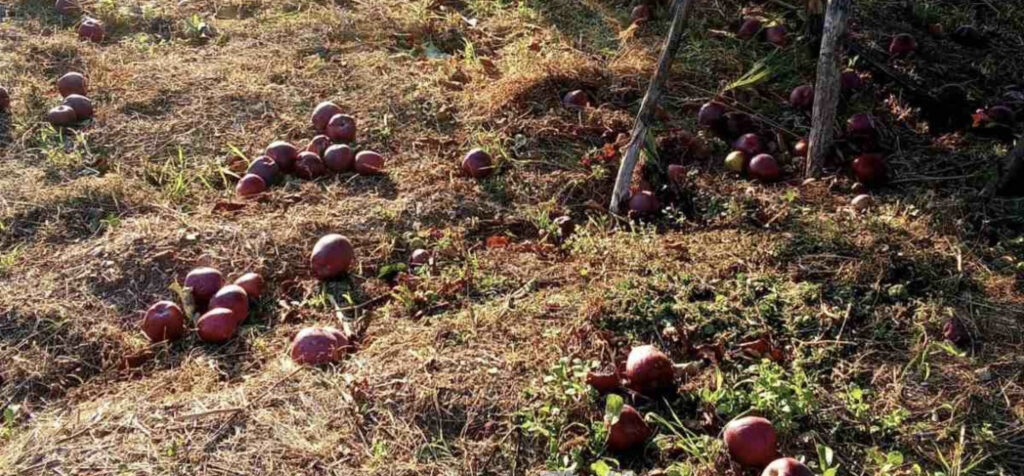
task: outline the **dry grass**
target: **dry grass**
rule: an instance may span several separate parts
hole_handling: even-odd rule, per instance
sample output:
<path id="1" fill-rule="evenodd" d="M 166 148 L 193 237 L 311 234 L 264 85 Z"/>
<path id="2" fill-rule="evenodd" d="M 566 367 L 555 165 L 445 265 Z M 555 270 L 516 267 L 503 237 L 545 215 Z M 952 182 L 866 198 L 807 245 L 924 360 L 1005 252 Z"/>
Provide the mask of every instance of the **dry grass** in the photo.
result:
<path id="1" fill-rule="evenodd" d="M 1024 360 L 1024 249 L 1020 200 L 976 198 L 1004 144 L 969 134 L 935 140 L 911 116 L 897 117 L 899 89 L 881 80 L 847 112 L 872 109 L 889 125 L 895 185 L 876 192 L 880 207 L 865 216 L 849 209 L 852 182 L 841 173 L 817 183 L 762 185 L 730 177 L 717 162 L 727 146 L 704 136 L 712 157 L 663 157 L 690 167 L 685 212 L 644 224 L 613 220 L 594 205 L 607 203 L 613 164 L 583 165 L 580 159 L 630 127 L 666 27 L 660 19 L 645 29 L 630 29 L 626 2 L 598 1 L 165 1 L 87 2 L 90 10 L 115 27 L 113 39 L 99 46 L 76 41 L 70 20 L 58 18 L 45 0 L 16 0 L 0 7 L 0 83 L 13 91 L 13 113 L 0 119 L 0 368 L 0 474 L 530 474 L 575 464 L 583 471 L 600 458 L 634 471 L 742 475 L 713 441 L 725 421 L 753 407 L 778 422 L 785 452 L 816 462 L 818 445 L 832 448 L 844 474 L 973 474 L 1022 474 L 1024 403 L 1019 368 Z M 787 359 L 775 366 L 736 356 L 695 371 L 674 400 L 634 402 L 647 414 L 680 415 L 642 454 L 617 457 L 600 452 L 601 402 L 573 377 L 558 378 L 560 366 L 620 362 L 633 344 L 659 343 L 678 361 L 700 361 L 689 346 L 666 337 L 666 325 L 683 331 L 691 343 L 726 347 L 768 334 L 784 348 Z M 312 106 L 331 98 L 360 120 L 360 145 L 386 153 L 388 175 L 293 181 L 236 208 L 232 185 L 248 158 L 279 137 L 304 145 Z M 264 274 L 270 288 L 237 338 L 220 347 L 194 339 L 150 348 L 137 331 L 138 312 L 156 300 L 172 298 L 171 285 L 202 264 L 235 276 L 250 270 Z M 661 136 L 693 128 L 693 110 L 772 51 L 722 34 L 739 15 L 741 4 L 703 1 L 669 85 Z M 806 130 L 806 119 L 779 105 L 791 86 L 809 80 L 797 45 L 773 57 L 774 79 L 731 94 L 737 105 L 759 113 L 789 136 Z M 337 323 L 340 318 L 362 330 L 360 350 L 335 368 L 299 369 L 285 357 L 290 336 L 306 325 Z M 98 118 L 80 131 L 54 131 L 39 120 L 57 100 L 52 81 L 72 68 L 88 75 Z M 346 234 L 356 243 L 359 267 L 350 279 L 323 285 L 311 278 L 304 262 L 312 243 L 327 231 Z M 908 26 L 892 20 L 893 2 L 863 2 L 857 17 L 867 45 Z M 974 54 L 929 37 L 929 51 L 949 50 L 958 77 L 977 69 L 1012 68 L 1001 49 Z M 456 173 L 460 155 L 473 146 L 485 146 L 501 160 L 499 176 L 477 183 Z M 431 248 L 439 264 L 425 273 L 392 280 L 380 273 L 416 248 Z M 951 315 L 964 320 L 976 343 L 960 352 L 941 343 L 941 324 Z M 1016 7 L 1007 4 L 981 16 L 1015 45 Z M 560 96 L 571 89 L 586 89 L 597 106 L 581 114 L 559 107 Z M 571 213 L 578 230 L 565 244 L 550 239 L 552 215 Z M 930 86 L 943 79 L 948 64 L 934 60 L 931 66 L 899 65 Z M 774 2 L 747 10 L 798 24 L 796 15 Z M 961 2 L 925 1 L 952 20 L 971 13 Z M 991 79 L 969 87 L 981 99 L 1011 84 Z M 889 468 L 875 456 L 899 452 L 905 461 Z M 510 238 L 506 247 L 484 246 L 493 234 Z M 531 424 L 552 429 L 550 438 L 528 430 Z M 805 378 L 807 394 L 791 392 Z M 869 393 L 853 402 L 852 387 Z"/>

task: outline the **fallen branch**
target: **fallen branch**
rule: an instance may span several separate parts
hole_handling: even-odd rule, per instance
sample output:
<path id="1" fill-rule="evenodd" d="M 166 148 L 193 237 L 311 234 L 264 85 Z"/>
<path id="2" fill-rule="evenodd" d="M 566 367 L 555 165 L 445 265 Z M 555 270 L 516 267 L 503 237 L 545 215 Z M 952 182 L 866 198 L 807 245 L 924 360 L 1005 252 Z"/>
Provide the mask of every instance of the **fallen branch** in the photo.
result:
<path id="1" fill-rule="evenodd" d="M 812 127 L 809 139 L 808 159 L 805 173 L 807 177 L 819 177 L 826 157 L 833 146 L 835 117 L 841 90 L 839 64 L 840 54 L 839 47 L 840 41 L 845 31 L 851 0 L 831 0 L 828 5 L 825 18 L 824 31 L 819 54 L 812 119 Z"/>
<path id="2" fill-rule="evenodd" d="M 622 203 L 628 199 L 632 176 L 638 160 L 641 149 L 646 140 L 647 130 L 654 116 L 658 101 L 662 93 L 662 88 L 668 76 L 672 61 L 680 46 L 682 34 L 694 0 L 675 0 L 673 8 L 673 19 L 666 43 L 658 64 L 642 103 L 632 132 L 631 139 L 617 175 L 609 208 L 613 214 L 618 214 Z"/>

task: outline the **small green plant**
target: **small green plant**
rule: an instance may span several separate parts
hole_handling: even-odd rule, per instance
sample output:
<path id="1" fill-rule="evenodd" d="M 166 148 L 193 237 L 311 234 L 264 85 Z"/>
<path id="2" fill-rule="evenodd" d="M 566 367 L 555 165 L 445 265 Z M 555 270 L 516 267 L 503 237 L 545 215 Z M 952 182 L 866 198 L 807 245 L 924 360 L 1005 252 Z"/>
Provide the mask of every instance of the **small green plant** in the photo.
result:
<path id="1" fill-rule="evenodd" d="M 581 423 L 573 419 L 573 414 L 594 405 L 597 393 L 585 383 L 586 374 L 600 364 L 595 361 L 588 362 L 577 359 L 561 358 L 541 381 L 526 391 L 526 395 L 533 403 L 515 415 L 520 427 L 526 432 L 547 442 L 548 453 L 547 466 L 553 470 L 574 470 L 582 466 L 586 454 L 603 445 L 605 436 L 602 422 Z M 563 449 L 563 442 L 583 437 L 589 444 L 566 445 Z"/>

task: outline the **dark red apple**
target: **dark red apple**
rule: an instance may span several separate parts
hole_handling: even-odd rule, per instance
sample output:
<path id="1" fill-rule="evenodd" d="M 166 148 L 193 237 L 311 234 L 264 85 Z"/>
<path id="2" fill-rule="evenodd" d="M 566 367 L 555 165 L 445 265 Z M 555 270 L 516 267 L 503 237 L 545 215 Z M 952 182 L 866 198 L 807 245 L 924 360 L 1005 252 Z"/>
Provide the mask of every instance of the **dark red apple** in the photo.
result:
<path id="1" fill-rule="evenodd" d="M 673 363 L 668 356 L 650 344 L 632 348 L 626 362 L 625 376 L 627 380 L 627 386 L 638 393 L 648 396 L 656 396 L 667 391 L 673 390 L 674 384 L 674 374 Z"/>
<path id="2" fill-rule="evenodd" d="M 323 281 L 333 279 L 347 273 L 353 265 L 355 260 L 355 251 L 349 239 L 341 235 L 335 234 L 329 234 L 318 240 L 313 249 L 310 260 L 310 267 L 316 277 Z"/>
<path id="3" fill-rule="evenodd" d="M 946 321 L 943 328 L 943 335 L 944 339 L 958 346 L 965 346 L 970 343 L 970 335 L 967 330 L 966 327 L 960 319 L 953 317 Z"/>
<path id="4" fill-rule="evenodd" d="M 236 284 L 230 284 L 223 286 L 210 300 L 209 305 L 210 309 L 223 308 L 231 310 L 239 325 L 246 320 L 248 316 L 249 304 L 249 298 L 244 288 Z"/>
<path id="5" fill-rule="evenodd" d="M 70 107 L 74 110 L 78 120 L 83 120 L 92 118 L 94 113 L 94 109 L 91 101 L 87 97 L 75 94 L 68 95 L 61 104 Z"/>
<path id="6" fill-rule="evenodd" d="M 886 164 L 884 158 L 879 154 L 864 154 L 855 158 L 852 164 L 852 169 L 857 180 L 862 183 L 868 185 L 880 183 L 884 181 L 886 177 Z"/>
<path id="7" fill-rule="evenodd" d="M 864 82 L 860 75 L 855 71 L 844 71 L 840 77 L 841 89 L 844 91 L 850 91 L 859 90 L 864 87 Z"/>
<path id="8" fill-rule="evenodd" d="M 574 90 L 566 94 L 563 99 L 563 105 L 568 108 L 573 109 L 585 109 L 591 104 L 588 96 L 583 90 Z"/>
<path id="9" fill-rule="evenodd" d="M 890 55 L 894 57 L 904 56 L 914 52 L 917 48 L 917 43 L 915 38 L 908 34 L 899 34 L 894 36 L 890 43 L 889 50 Z"/>
<path id="10" fill-rule="evenodd" d="M 676 183 L 681 183 L 685 181 L 687 172 L 686 168 L 682 165 L 678 164 L 670 164 L 668 167 L 668 175 L 670 180 Z"/>
<path id="11" fill-rule="evenodd" d="M 651 13 L 649 7 L 646 5 L 642 4 L 637 6 L 632 10 L 630 18 L 631 23 L 640 24 L 646 23 L 651 17 Z"/>
<path id="12" fill-rule="evenodd" d="M 76 123 L 78 119 L 74 109 L 65 105 L 60 105 L 49 110 L 46 115 L 46 120 L 54 126 L 70 126 Z"/>
<path id="13" fill-rule="evenodd" d="M 750 133 L 740 136 L 733 144 L 733 148 L 742 152 L 748 156 L 753 156 L 763 151 L 764 149 L 762 142 L 756 134 Z"/>
<path id="14" fill-rule="evenodd" d="M 720 129 L 724 124 L 724 116 L 726 113 L 726 109 L 722 104 L 712 101 L 702 105 L 698 114 L 698 125 L 705 129 Z"/>
<path id="15" fill-rule="evenodd" d="M 80 39 L 98 43 L 102 42 L 106 36 L 105 26 L 102 21 L 92 18 L 84 17 L 79 25 L 77 32 Z"/>
<path id="16" fill-rule="evenodd" d="M 236 183 L 236 195 L 243 197 L 251 197 L 262 193 L 267 190 L 267 183 L 263 178 L 255 174 L 247 173 Z"/>
<path id="17" fill-rule="evenodd" d="M 477 148 L 470 151 L 465 155 L 462 161 L 461 166 L 463 173 L 470 177 L 479 179 L 487 177 L 492 174 L 494 170 L 492 156 L 482 149 Z"/>
<path id="18" fill-rule="evenodd" d="M 250 300 L 257 300 L 262 293 L 264 285 L 264 281 L 261 275 L 251 272 L 244 274 L 235 280 L 233 284 L 240 286 L 245 291 Z"/>
<path id="19" fill-rule="evenodd" d="M 357 129 L 355 119 L 351 116 L 339 113 L 332 116 L 327 124 L 325 133 L 331 140 L 339 142 L 351 142 L 355 140 Z"/>
<path id="20" fill-rule="evenodd" d="M 778 47 L 785 47 L 788 42 L 788 32 L 784 25 L 781 24 L 770 27 L 765 30 L 765 36 L 767 41 Z"/>
<path id="21" fill-rule="evenodd" d="M 850 117 L 847 122 L 847 133 L 851 136 L 862 139 L 867 138 L 875 138 L 877 131 L 874 118 L 870 114 L 864 113 L 859 113 Z"/>
<path id="22" fill-rule="evenodd" d="M 660 209 L 660 204 L 657 198 L 649 191 L 644 190 L 633 194 L 628 203 L 628 206 L 631 213 L 638 216 L 643 216 L 655 213 Z"/>
<path id="23" fill-rule="evenodd" d="M 798 157 L 807 157 L 808 152 L 809 148 L 809 141 L 805 138 L 801 138 L 794 144 L 793 149 L 793 154 Z"/>
<path id="24" fill-rule="evenodd" d="M 201 267 L 193 270 L 187 274 L 184 280 L 184 286 L 192 289 L 192 295 L 196 305 L 201 308 L 205 308 L 209 301 L 222 287 L 224 282 L 222 274 L 218 270 L 208 267 Z"/>
<path id="25" fill-rule="evenodd" d="M 307 151 L 303 151 L 297 157 L 294 168 L 295 175 L 305 180 L 313 180 L 326 174 L 327 170 L 321 158 L 315 153 Z"/>
<path id="26" fill-rule="evenodd" d="M 341 108 L 332 102 L 326 101 L 318 104 L 315 108 L 311 117 L 311 121 L 315 130 L 319 133 L 325 133 L 328 123 L 332 117 L 343 112 Z"/>
<path id="27" fill-rule="evenodd" d="M 10 106 L 11 99 L 8 90 L 4 87 L 0 87 L 0 114 L 9 110 Z"/>
<path id="28" fill-rule="evenodd" d="M 290 348 L 290 357 L 297 363 L 311 365 L 321 365 L 334 362 L 343 356 L 348 345 L 348 341 L 343 334 L 333 329 L 309 327 L 301 330 L 295 337 Z"/>
<path id="29" fill-rule="evenodd" d="M 813 106 L 815 96 L 813 86 L 809 85 L 802 85 L 793 89 L 789 98 L 790 104 L 795 108 L 803 110 L 811 110 Z"/>
<path id="30" fill-rule="evenodd" d="M 431 257 L 430 252 L 426 250 L 422 249 L 417 249 L 412 252 L 410 256 L 409 263 L 410 267 L 414 268 L 429 264 Z"/>
<path id="31" fill-rule="evenodd" d="M 327 169 L 336 172 L 345 172 L 353 170 L 355 163 L 355 151 L 348 145 L 341 144 L 328 147 L 323 156 L 323 160 Z"/>
<path id="32" fill-rule="evenodd" d="M 379 175 L 384 173 L 385 158 L 377 152 L 371 151 L 360 151 L 355 158 L 355 172 L 361 175 Z"/>
<path id="33" fill-rule="evenodd" d="M 737 31 L 737 37 L 745 40 L 750 39 L 757 35 L 761 31 L 762 23 L 756 19 L 745 19 Z"/>
<path id="34" fill-rule="evenodd" d="M 151 342 L 159 342 L 176 340 L 182 337 L 185 333 L 185 322 L 184 313 L 178 305 L 170 301 L 159 301 L 147 309 L 142 324 L 142 330 Z"/>
<path id="35" fill-rule="evenodd" d="M 76 72 L 69 72 L 59 78 L 56 83 L 57 88 L 60 95 L 65 97 L 73 94 L 77 94 L 83 96 L 87 96 L 88 83 L 83 74 Z"/>
<path id="36" fill-rule="evenodd" d="M 82 9 L 79 0 L 56 0 L 55 5 L 54 5 L 57 12 L 63 15 L 69 15 L 67 16 L 75 15 L 81 13 Z"/>
<path id="37" fill-rule="evenodd" d="M 988 120 L 994 123 L 1006 126 L 1013 126 L 1015 122 L 1015 115 L 1012 109 L 1003 105 L 998 105 L 987 108 L 984 113 Z"/>
<path id="38" fill-rule="evenodd" d="M 759 154 L 751 159 L 748 165 L 748 173 L 751 177 L 764 182 L 771 182 L 780 179 L 781 172 L 778 164 L 774 157 L 768 154 Z"/>
<path id="39" fill-rule="evenodd" d="M 642 417 L 636 409 L 629 405 L 623 405 L 617 421 L 608 428 L 607 448 L 612 451 L 617 452 L 625 452 L 639 447 L 644 444 L 651 435 L 652 432 Z"/>
<path id="40" fill-rule="evenodd" d="M 733 460 L 744 466 L 756 468 L 761 468 L 766 466 L 778 457 L 777 444 L 777 435 L 771 422 L 764 418 L 749 416 L 736 419 L 727 424 L 724 430 L 724 442 Z"/>
<path id="41" fill-rule="evenodd" d="M 617 371 L 603 372 L 593 371 L 589 371 L 585 378 L 585 383 L 589 385 L 602 395 L 618 390 L 622 386 L 621 378 Z"/>
<path id="42" fill-rule="evenodd" d="M 274 160 L 267 156 L 259 156 L 249 166 L 247 170 L 247 174 L 257 175 L 264 181 L 266 186 L 276 183 L 281 179 L 281 172 L 279 166 Z"/>
<path id="43" fill-rule="evenodd" d="M 331 145 L 331 139 L 325 135 L 317 135 L 311 139 L 305 150 L 313 153 L 322 158 L 325 152 Z"/>
<path id="44" fill-rule="evenodd" d="M 198 336 L 203 342 L 218 343 L 222 343 L 227 341 L 233 336 L 237 329 L 238 324 L 233 312 L 229 309 L 225 308 L 215 308 L 203 314 L 196 323 Z"/>
<path id="45" fill-rule="evenodd" d="M 760 476 L 814 476 L 814 473 L 804 464 L 793 458 L 786 457 L 777 459 L 771 462 L 764 470 Z"/>
<path id="46" fill-rule="evenodd" d="M 299 153 L 298 149 L 292 144 L 282 141 L 275 141 L 268 146 L 264 154 L 273 160 L 278 166 L 281 172 L 288 173 L 294 169 L 294 165 Z"/>

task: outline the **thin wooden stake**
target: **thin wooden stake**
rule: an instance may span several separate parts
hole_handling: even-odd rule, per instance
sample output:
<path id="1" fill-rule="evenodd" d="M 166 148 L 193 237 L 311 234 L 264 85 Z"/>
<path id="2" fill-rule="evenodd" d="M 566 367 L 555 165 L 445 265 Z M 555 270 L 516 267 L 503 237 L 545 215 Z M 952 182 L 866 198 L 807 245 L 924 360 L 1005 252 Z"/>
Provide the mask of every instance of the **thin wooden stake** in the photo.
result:
<path id="1" fill-rule="evenodd" d="M 812 119 L 812 128 L 809 138 L 808 159 L 805 172 L 806 177 L 820 177 L 826 156 L 833 147 L 835 117 L 841 89 L 839 64 L 840 58 L 839 44 L 844 33 L 852 0 L 831 0 L 828 5 L 825 20 L 824 32 L 819 55 Z"/>
<path id="2" fill-rule="evenodd" d="M 662 93 L 662 88 L 668 76 L 672 61 L 680 46 L 682 36 L 692 5 L 697 0 L 675 0 L 673 8 L 674 16 L 665 46 L 659 61 L 657 69 L 653 76 L 641 105 L 632 133 L 630 142 L 619 168 L 609 208 L 613 214 L 618 214 L 622 203 L 628 200 L 632 176 L 638 160 L 640 152 L 645 141 L 649 125 L 652 121 L 658 102 Z"/>

